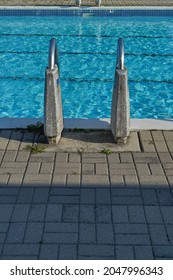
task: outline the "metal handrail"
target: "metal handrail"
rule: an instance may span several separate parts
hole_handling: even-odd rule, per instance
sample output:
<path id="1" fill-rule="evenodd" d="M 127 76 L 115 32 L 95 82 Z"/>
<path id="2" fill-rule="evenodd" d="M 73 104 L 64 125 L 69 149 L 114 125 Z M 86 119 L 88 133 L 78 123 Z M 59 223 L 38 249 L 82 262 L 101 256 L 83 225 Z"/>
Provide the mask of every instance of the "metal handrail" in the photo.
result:
<path id="1" fill-rule="evenodd" d="M 57 43 L 55 38 L 53 38 L 50 40 L 49 51 L 49 57 L 48 66 L 50 69 L 54 69 L 55 64 L 56 65 L 58 66 L 58 54 Z"/>
<path id="2" fill-rule="evenodd" d="M 124 42 L 122 38 L 120 38 L 118 39 L 117 52 L 117 68 L 120 70 L 124 70 Z"/>

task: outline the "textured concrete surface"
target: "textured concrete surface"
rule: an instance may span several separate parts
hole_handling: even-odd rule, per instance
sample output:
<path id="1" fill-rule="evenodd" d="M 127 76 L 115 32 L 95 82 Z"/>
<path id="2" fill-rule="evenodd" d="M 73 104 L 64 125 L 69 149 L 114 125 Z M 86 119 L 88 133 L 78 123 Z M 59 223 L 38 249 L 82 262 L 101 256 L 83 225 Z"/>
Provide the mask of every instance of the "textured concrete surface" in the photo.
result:
<path id="1" fill-rule="evenodd" d="M 76 152 L 50 151 L 34 154 L 25 149 L 26 145 L 45 142 L 44 136 L 25 131 L 16 130 L 0 130 L 0 137 L 0 259 L 120 259 L 173 259 L 173 131 L 144 131 L 136 132 L 141 151 L 117 152 L 108 153 L 80 151 Z"/>

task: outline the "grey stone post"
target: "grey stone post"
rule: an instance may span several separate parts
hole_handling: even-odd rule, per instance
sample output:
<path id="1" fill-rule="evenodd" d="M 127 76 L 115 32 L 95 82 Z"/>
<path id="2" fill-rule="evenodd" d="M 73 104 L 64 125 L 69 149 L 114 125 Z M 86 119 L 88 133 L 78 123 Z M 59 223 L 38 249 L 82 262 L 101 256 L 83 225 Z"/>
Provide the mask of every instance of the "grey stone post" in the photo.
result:
<path id="1" fill-rule="evenodd" d="M 59 70 L 57 66 L 58 62 L 57 61 L 55 65 L 53 60 L 52 66 L 46 68 L 45 77 L 45 89 L 44 110 L 44 132 L 48 139 L 49 144 L 50 143 L 58 143 L 61 137 L 61 133 L 63 129 L 63 122 L 62 103 L 60 85 L 60 83 Z M 52 46 L 55 48 L 56 44 Z M 56 42 L 54 41 L 53 40 L 53 44 Z M 56 59 L 56 54 L 55 57 Z"/>
<path id="2" fill-rule="evenodd" d="M 128 76 L 127 69 L 123 66 L 124 61 L 124 57 L 119 61 L 115 71 L 114 85 L 113 90 L 112 100 L 111 121 L 111 129 L 116 143 L 121 143 L 125 144 L 129 135 L 130 131 L 130 108 L 129 97 L 128 80 Z M 121 65 L 120 67 L 118 66 Z"/>

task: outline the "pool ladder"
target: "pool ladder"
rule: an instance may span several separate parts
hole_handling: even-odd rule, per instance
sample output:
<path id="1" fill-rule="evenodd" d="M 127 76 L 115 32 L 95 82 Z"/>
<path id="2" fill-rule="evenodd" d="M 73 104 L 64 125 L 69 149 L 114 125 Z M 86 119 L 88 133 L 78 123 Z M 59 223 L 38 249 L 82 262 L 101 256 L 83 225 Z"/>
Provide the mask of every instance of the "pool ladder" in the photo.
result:
<path id="1" fill-rule="evenodd" d="M 97 6 L 101 6 L 101 0 L 95 0 L 95 2 Z M 76 0 L 76 5 L 81 6 L 82 2 L 82 0 Z"/>
<path id="2" fill-rule="evenodd" d="M 50 40 L 49 52 L 48 65 L 45 72 L 45 86 L 44 109 L 44 132 L 48 139 L 48 143 L 58 143 L 60 139 L 63 128 L 63 115 L 61 94 L 60 83 L 60 74 L 58 58 L 58 52 L 56 39 L 54 38 Z M 128 77 L 127 70 L 124 64 L 124 43 L 122 38 L 119 38 L 117 48 L 117 59 L 114 80 L 114 84 L 112 98 L 112 104 L 110 124 L 111 130 L 114 137 L 116 143 L 125 144 L 129 135 L 130 131 L 130 109 L 129 98 L 128 81 Z"/>

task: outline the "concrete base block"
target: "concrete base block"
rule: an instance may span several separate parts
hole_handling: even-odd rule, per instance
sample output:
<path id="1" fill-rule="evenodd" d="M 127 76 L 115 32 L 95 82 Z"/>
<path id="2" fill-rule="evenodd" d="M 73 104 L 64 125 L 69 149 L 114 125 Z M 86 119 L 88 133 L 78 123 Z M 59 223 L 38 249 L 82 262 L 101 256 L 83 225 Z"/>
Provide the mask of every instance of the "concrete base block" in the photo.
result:
<path id="1" fill-rule="evenodd" d="M 121 143 L 125 144 L 129 135 L 130 131 L 130 110 L 129 99 L 128 80 L 127 69 L 122 70 L 116 69 L 115 76 L 115 82 L 113 91 L 112 102 L 111 123 L 111 130 L 115 139 L 116 143 Z"/>
<path id="2" fill-rule="evenodd" d="M 58 144 L 61 138 L 61 135 L 60 135 L 56 137 L 47 137 L 49 145 L 50 144 Z"/>

